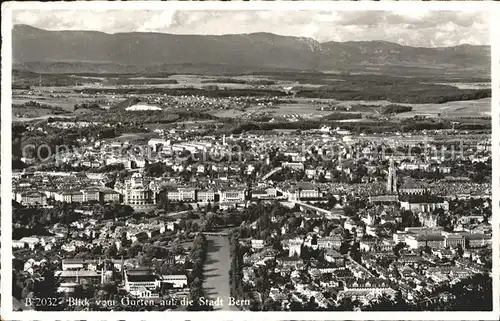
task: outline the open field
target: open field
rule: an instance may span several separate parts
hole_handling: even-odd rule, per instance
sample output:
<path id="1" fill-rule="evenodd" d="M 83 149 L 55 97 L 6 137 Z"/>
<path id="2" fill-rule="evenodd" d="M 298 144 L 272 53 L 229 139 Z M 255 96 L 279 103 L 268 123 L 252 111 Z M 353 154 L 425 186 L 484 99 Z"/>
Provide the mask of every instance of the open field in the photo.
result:
<path id="1" fill-rule="evenodd" d="M 272 107 L 254 105 L 244 110 L 230 109 L 213 109 L 208 112 L 212 115 L 221 118 L 249 118 L 261 116 L 276 117 L 299 117 L 309 119 L 313 119 L 320 118 L 335 112 L 327 109 L 321 110 L 322 106 L 332 105 L 347 108 L 358 105 L 367 105 L 386 106 L 392 103 L 385 101 L 337 101 L 330 99 L 299 99 L 292 99 L 298 103 L 286 104 L 282 104 Z M 491 115 L 491 98 L 485 98 L 476 100 L 447 102 L 442 104 L 403 104 L 406 106 L 411 106 L 413 110 L 409 112 L 399 113 L 394 116 L 398 118 L 406 118 L 415 116 L 438 117 L 447 118 L 489 116 Z M 18 107 L 13 107 L 13 120 L 21 120 L 42 119 L 51 116 L 59 116 L 70 117 L 77 114 L 72 113 L 61 115 L 57 115 L 49 110 L 36 108 Z M 13 100 L 18 104 L 34 101 L 72 111 L 75 104 L 88 103 L 95 101 L 95 99 L 79 99 L 75 96 L 65 98 L 48 98 L 41 100 L 37 99 Z M 101 95 L 98 99 L 105 99 L 110 105 L 120 102 L 124 98 L 108 95 Z M 376 115 L 373 108 L 366 107 L 366 110 L 360 109 L 356 109 L 356 113 L 360 113 L 365 116 Z M 214 121 L 191 121 L 188 123 L 209 123 Z M 84 113 L 81 109 L 78 114 Z"/>
<path id="2" fill-rule="evenodd" d="M 238 118 L 248 114 L 247 112 L 238 110 L 231 109 L 227 109 L 225 110 L 215 110 L 211 112 L 211 114 L 217 117 L 224 118 Z"/>
<path id="3" fill-rule="evenodd" d="M 100 110 L 81 108 L 75 112 L 75 105 L 85 104 L 107 109 L 133 96 L 148 99 L 168 95 L 176 95 L 175 99 L 180 104 L 188 105 L 192 102 L 200 109 L 200 98 L 192 95 L 206 95 L 212 99 L 231 95 L 231 90 L 235 90 L 234 95 L 256 95 L 263 98 L 269 95 L 282 95 L 282 99 L 294 101 L 291 103 L 285 103 L 272 106 L 253 104 L 243 109 L 228 103 L 227 108 L 215 108 L 209 103 L 201 107 L 203 111 L 220 118 L 248 119 L 265 117 L 270 118 L 319 119 L 337 111 L 349 111 L 354 106 L 353 112 L 359 113 L 364 117 L 379 117 L 379 107 L 395 104 L 390 92 L 395 91 L 404 98 L 407 89 L 409 97 L 414 97 L 418 101 L 432 101 L 439 96 L 439 90 L 444 90 L 443 96 L 452 99 L 460 99 L 460 88 L 488 88 L 488 83 L 483 81 L 472 82 L 458 81 L 446 83 L 450 86 L 443 86 L 444 83 L 415 81 L 416 89 L 410 85 L 414 81 L 387 76 L 372 76 L 366 75 L 363 79 L 356 75 L 332 74 L 289 74 L 238 75 L 224 76 L 181 74 L 140 75 L 136 74 L 87 76 L 79 75 L 59 75 L 63 78 L 72 78 L 85 79 L 85 83 L 78 85 L 43 87 L 34 86 L 29 90 L 13 90 L 13 112 L 14 120 L 42 119 L 49 115 L 63 115 L 67 116 L 93 114 Z M 396 103 L 405 106 L 411 106 L 413 110 L 395 115 L 396 119 L 416 116 L 439 117 L 445 118 L 490 116 L 491 98 L 474 99 L 469 96 L 470 100 L 420 104 L 408 103 Z M 63 109 L 58 111 L 47 108 L 36 108 L 32 106 L 19 106 L 33 101 L 47 106 Z M 185 126 L 194 126 L 215 121 L 205 121 L 189 118 Z M 285 95 L 284 89 L 295 87 L 296 95 Z M 382 100 L 385 94 L 379 95 L 373 86 L 387 92 L 387 100 Z M 116 80 L 133 81 L 128 85 L 117 84 Z M 216 85 L 220 90 L 199 90 Z M 175 81 L 177 84 L 162 84 L 161 81 Z M 29 74 L 33 81 L 38 80 L 38 76 Z M 82 93 L 74 92 L 86 88 L 91 89 Z M 420 99 L 428 94 L 430 100 Z M 351 88 L 350 93 L 346 94 L 345 88 Z M 198 90 L 185 90 L 192 87 Z M 358 105 L 371 105 L 365 108 Z M 176 87 L 185 91 L 176 91 Z M 57 79 L 57 74 L 50 77 Z M 157 93 L 154 88 L 159 88 Z"/>
<path id="4" fill-rule="evenodd" d="M 435 84 L 442 85 L 446 85 L 453 86 L 459 89 L 480 89 L 489 88 L 491 87 L 491 83 L 489 82 L 474 82 L 470 83 L 464 82 L 460 82 L 458 83 L 437 83 Z"/>
<path id="5" fill-rule="evenodd" d="M 72 90 L 78 87 L 64 87 L 63 91 L 61 87 L 38 87 L 36 91 L 18 90 L 13 90 L 12 102 L 14 105 L 27 103 L 28 102 L 33 101 L 61 108 L 68 111 L 73 111 L 76 104 L 91 103 L 98 101 L 98 104 L 103 107 L 115 104 L 123 100 L 124 99 L 122 95 L 111 95 L 107 94 L 95 95 L 84 95 L 73 92 Z"/>
<path id="6" fill-rule="evenodd" d="M 398 114 L 397 117 L 412 117 L 416 115 L 421 115 L 431 117 L 440 115 L 445 118 L 468 117 L 491 116 L 491 97 L 482 99 L 467 101 L 455 101 L 442 104 L 407 104 L 413 107 L 413 111 L 405 113 Z"/>
<path id="7" fill-rule="evenodd" d="M 321 106 L 325 106 L 329 104 L 347 108 L 358 105 L 374 105 L 382 107 L 392 104 L 390 101 L 338 101 L 330 99 L 297 99 L 293 99 L 298 102 L 295 104 L 282 104 L 274 108 L 254 106 L 243 111 L 235 110 L 217 110 L 210 113 L 217 117 L 228 117 L 232 118 L 249 117 L 252 115 L 266 114 L 270 116 L 290 116 L 295 115 L 306 118 L 317 118 L 331 114 L 336 111 L 320 110 Z M 483 117 L 491 115 L 491 98 L 486 98 L 477 100 L 448 102 L 441 104 L 402 104 L 405 106 L 411 106 L 413 111 L 396 114 L 396 118 L 406 118 L 416 116 L 436 117 L 440 116 L 444 118 L 469 117 Z M 367 107 L 366 110 L 360 109 L 356 109 L 355 113 L 360 113 L 366 116 L 371 115 L 377 115 L 374 111 L 375 107 Z"/>
<path id="8" fill-rule="evenodd" d="M 324 111 L 316 110 L 317 106 L 313 104 L 307 103 L 298 103 L 296 104 L 281 104 L 275 108 L 269 108 L 265 107 L 261 108 L 255 107 L 248 109 L 249 112 L 257 112 L 262 113 L 262 112 L 271 114 L 277 116 L 284 116 L 295 115 L 308 118 L 325 116 L 331 113 L 331 111 Z"/>
<path id="9" fill-rule="evenodd" d="M 195 75 L 173 75 L 167 78 L 149 77 L 135 77 L 126 79 L 139 81 L 133 85 L 136 88 L 153 86 L 159 88 L 192 88 L 201 89 L 208 86 L 216 86 L 221 89 L 240 89 L 263 88 L 274 90 L 281 90 L 285 87 L 299 86 L 303 88 L 309 88 L 313 89 L 322 86 L 321 84 L 305 83 L 297 81 L 292 81 L 266 78 L 268 77 L 250 75 L 226 77 Z M 103 88 L 110 88 L 116 85 L 112 83 L 117 81 L 115 78 L 108 78 L 104 80 L 99 80 Z M 116 86 L 124 88 L 133 86 L 123 84 Z M 328 79 L 328 81 L 343 81 L 339 79 Z M 178 83 L 166 83 L 171 80 L 174 80 Z M 267 82 L 271 84 L 262 84 L 259 82 Z"/>

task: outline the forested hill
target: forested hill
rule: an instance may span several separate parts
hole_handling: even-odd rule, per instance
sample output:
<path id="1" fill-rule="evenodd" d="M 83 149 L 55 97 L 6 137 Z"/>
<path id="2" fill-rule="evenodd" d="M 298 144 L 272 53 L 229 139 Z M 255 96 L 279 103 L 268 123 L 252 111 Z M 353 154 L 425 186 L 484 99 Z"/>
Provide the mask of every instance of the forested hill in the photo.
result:
<path id="1" fill-rule="evenodd" d="M 157 33 L 143 33 L 139 32 L 110 34 L 93 31 L 48 31 L 25 25 L 15 25 L 13 29 L 13 62 L 25 69 L 40 72 L 84 72 L 90 69 L 107 71 L 130 72 L 151 68 L 175 72 L 186 70 L 194 73 L 206 70 L 223 72 L 247 72 L 265 70 L 292 70 L 325 71 L 365 69 L 375 71 L 381 66 L 437 69 L 447 72 L 463 71 L 468 72 L 481 72 L 483 76 L 490 73 L 490 47 L 466 45 L 442 48 L 416 48 L 383 41 L 337 42 L 320 43 L 310 38 L 285 36 L 267 33 L 258 33 L 214 36 L 210 35 L 180 35 Z"/>

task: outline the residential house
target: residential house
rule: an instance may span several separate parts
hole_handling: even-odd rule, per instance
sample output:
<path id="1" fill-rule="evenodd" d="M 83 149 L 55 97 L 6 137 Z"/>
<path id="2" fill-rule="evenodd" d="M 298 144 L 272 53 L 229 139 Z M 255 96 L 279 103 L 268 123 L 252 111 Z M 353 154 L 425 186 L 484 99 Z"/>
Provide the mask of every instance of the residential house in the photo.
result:
<path id="1" fill-rule="evenodd" d="M 251 242 L 252 249 L 260 249 L 264 248 L 264 244 L 265 242 L 264 240 L 256 239 L 252 239 Z"/>

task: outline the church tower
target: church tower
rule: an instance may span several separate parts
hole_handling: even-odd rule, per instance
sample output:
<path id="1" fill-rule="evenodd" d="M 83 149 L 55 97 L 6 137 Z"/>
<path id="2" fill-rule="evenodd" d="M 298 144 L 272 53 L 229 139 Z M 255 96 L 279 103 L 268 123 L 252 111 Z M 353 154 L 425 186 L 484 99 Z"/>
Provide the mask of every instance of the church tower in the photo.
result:
<path id="1" fill-rule="evenodd" d="M 397 176 L 396 169 L 394 166 L 394 161 L 392 157 L 391 156 L 389 167 L 387 181 L 387 192 L 390 194 L 396 194 L 397 192 Z"/>
<path id="2" fill-rule="evenodd" d="M 290 240 L 289 249 L 289 257 L 291 257 L 295 255 L 299 257 L 300 257 L 301 253 L 302 240 L 298 239 L 292 239 L 294 240 Z"/>

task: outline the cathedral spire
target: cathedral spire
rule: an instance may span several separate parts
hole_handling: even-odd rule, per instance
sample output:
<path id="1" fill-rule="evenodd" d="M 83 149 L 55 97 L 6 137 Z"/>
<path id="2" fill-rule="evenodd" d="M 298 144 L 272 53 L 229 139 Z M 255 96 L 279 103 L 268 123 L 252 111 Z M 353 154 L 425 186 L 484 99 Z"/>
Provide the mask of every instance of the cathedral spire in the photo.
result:
<path id="1" fill-rule="evenodd" d="M 396 169 L 394 166 L 394 160 L 391 156 L 389 163 L 389 167 L 387 181 L 387 192 L 391 194 L 396 194 L 397 192 L 397 180 Z"/>

